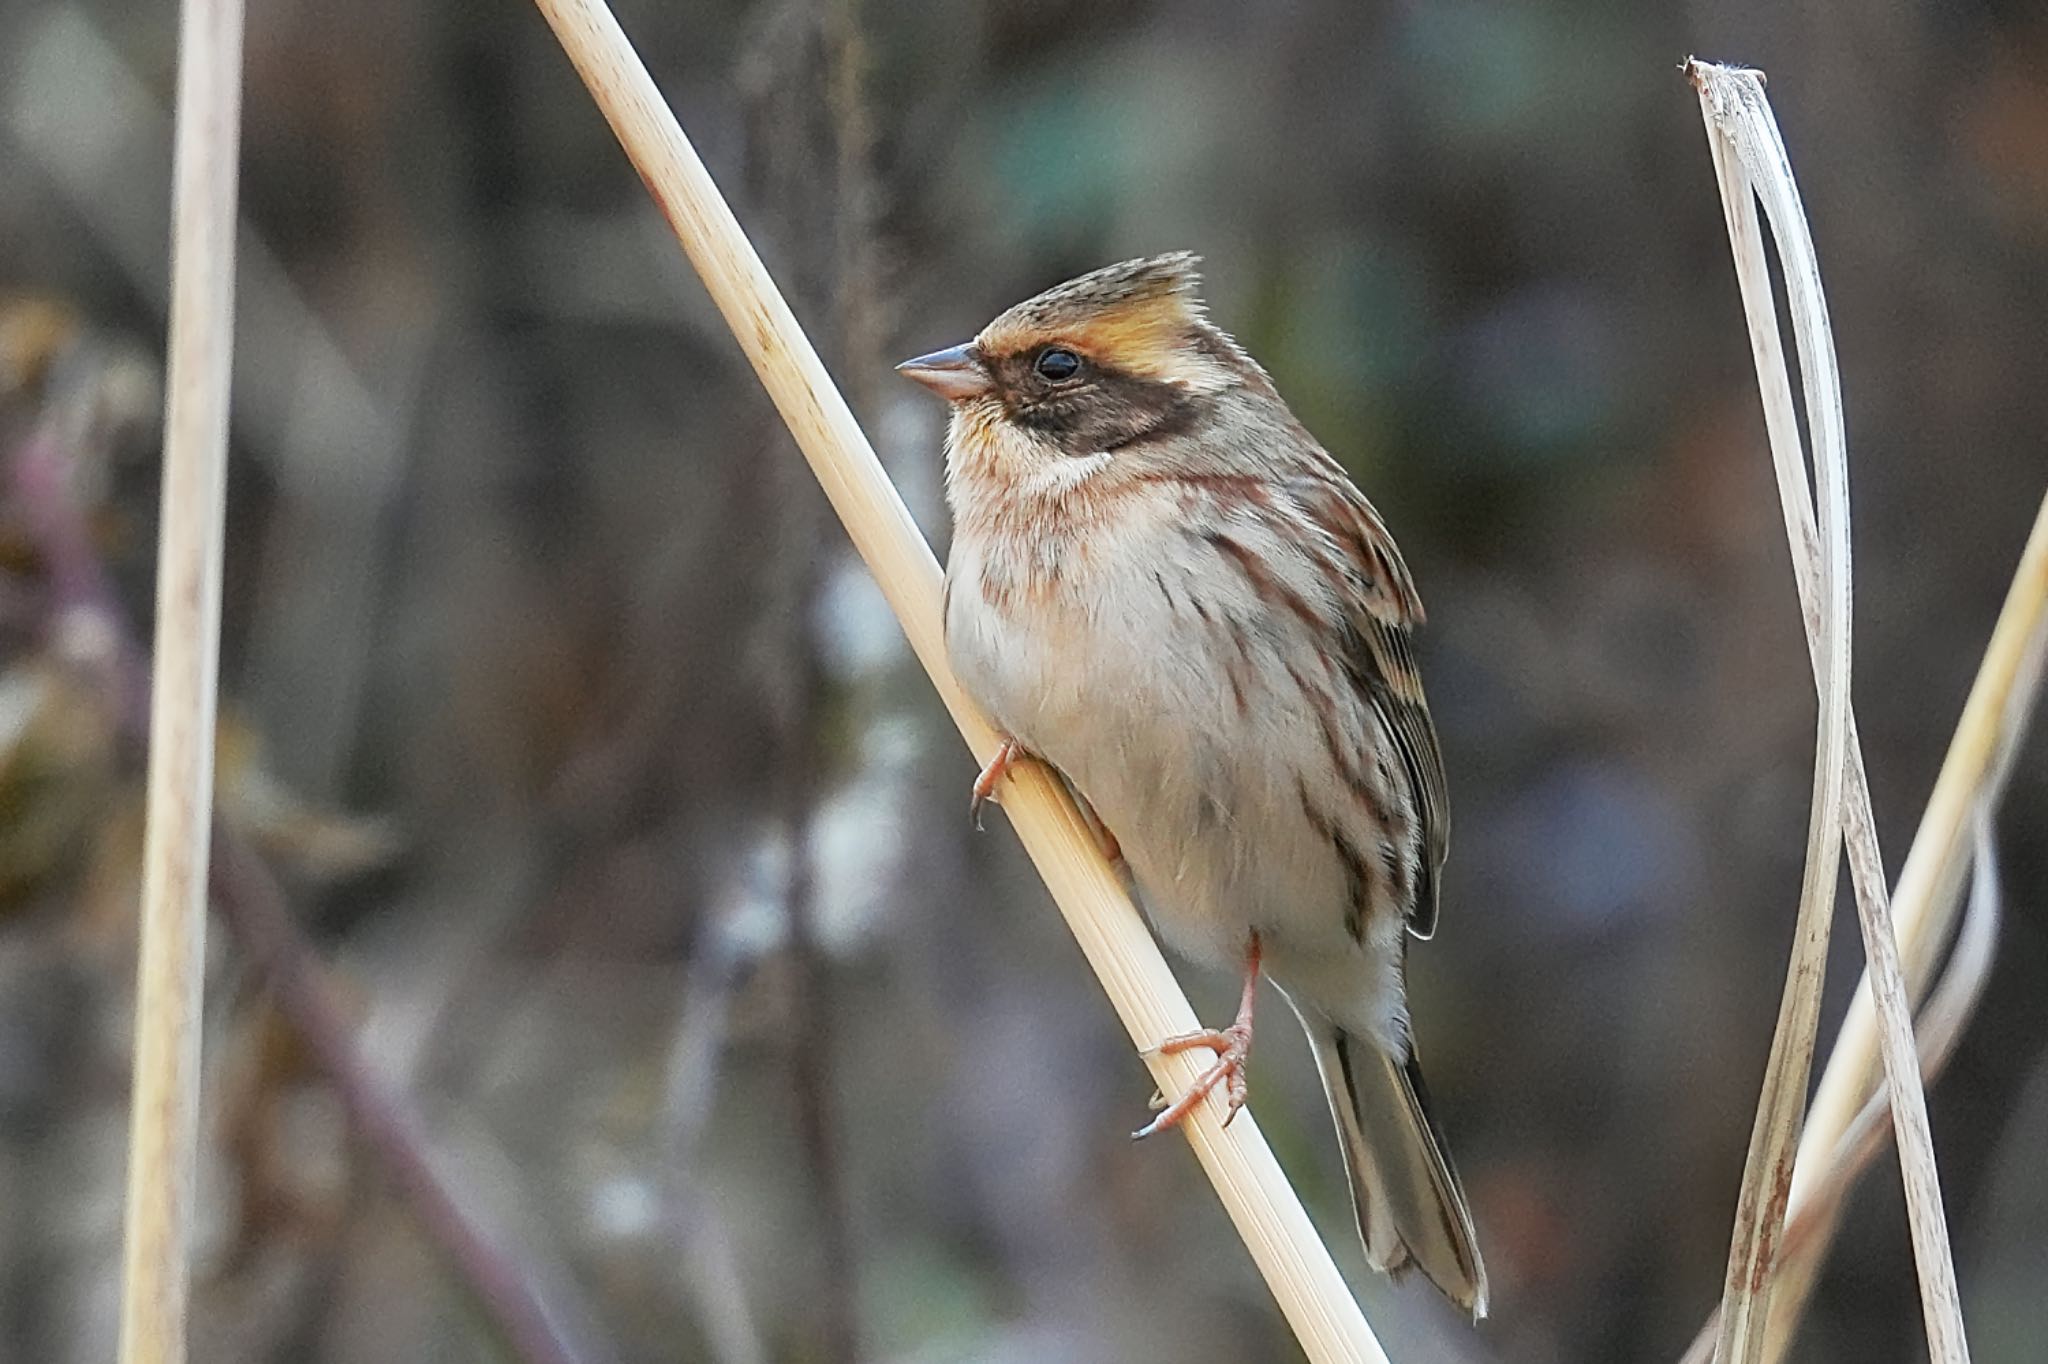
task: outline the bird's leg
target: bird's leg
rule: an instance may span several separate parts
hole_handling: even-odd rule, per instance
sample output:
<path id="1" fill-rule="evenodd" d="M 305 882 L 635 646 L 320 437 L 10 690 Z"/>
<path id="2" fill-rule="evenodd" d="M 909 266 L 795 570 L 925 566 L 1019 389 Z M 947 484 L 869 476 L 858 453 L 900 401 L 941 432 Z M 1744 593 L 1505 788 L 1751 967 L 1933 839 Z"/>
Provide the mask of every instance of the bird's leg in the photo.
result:
<path id="1" fill-rule="evenodd" d="M 996 753 L 978 775 L 972 789 L 970 815 L 977 830 L 982 829 L 982 807 L 989 802 L 1001 803 L 995 791 L 1014 765 L 1034 757 L 1014 739 L 1005 739 Z M 1114 866 L 1122 860 L 1121 844 L 1083 795 L 1069 784 L 1069 789 L 1103 857 Z"/>
<path id="2" fill-rule="evenodd" d="M 1196 1079 L 1185 1094 L 1132 1136 L 1138 1140 L 1177 1125 L 1220 1084 L 1227 1084 L 1228 1110 L 1223 1124 L 1227 1127 L 1247 1100 L 1247 1081 L 1245 1071 L 1253 1037 L 1253 1013 L 1261 961 L 1261 945 L 1257 932 L 1253 932 L 1247 949 L 1243 990 L 1235 1021 L 1223 1030 L 1206 1030 L 1174 1037 L 1161 1043 L 1157 1051 L 1166 1056 L 1202 1047 L 1214 1052 L 1218 1059 Z"/>
<path id="3" fill-rule="evenodd" d="M 1013 739 L 1005 738 L 996 753 L 978 775 L 973 785 L 970 806 L 970 815 L 978 831 L 982 826 L 981 812 L 984 804 L 994 798 L 994 791 L 1007 774 L 1012 765 L 1027 755 L 1020 745 Z"/>

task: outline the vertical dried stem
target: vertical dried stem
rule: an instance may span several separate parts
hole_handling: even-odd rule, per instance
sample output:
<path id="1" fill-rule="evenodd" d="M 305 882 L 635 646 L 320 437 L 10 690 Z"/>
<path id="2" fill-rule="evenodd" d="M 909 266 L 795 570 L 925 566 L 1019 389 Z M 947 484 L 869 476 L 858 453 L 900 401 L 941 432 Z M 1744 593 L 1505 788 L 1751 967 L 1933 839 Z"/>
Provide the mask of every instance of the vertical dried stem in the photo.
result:
<path id="1" fill-rule="evenodd" d="M 1795 1332 L 1797 1319 L 1854 1184 L 1884 1148 L 1891 1133 L 1889 1094 L 1873 1092 L 1814 1176 L 1811 1172 L 1790 1206 L 1780 1253 L 1778 1290 L 1766 1343 L 1767 1358 L 1781 1358 Z M 1947 965 L 1915 1019 L 1922 1082 L 1930 1086 L 1941 1073 L 1976 1010 L 1989 979 L 2002 912 L 1991 820 L 2001 782 L 1995 781 L 1981 795 L 1973 822 L 1976 832 L 1969 902 Z M 1718 1305 L 1680 1359 L 1680 1364 L 1710 1364 L 1721 1330 Z"/>
<path id="2" fill-rule="evenodd" d="M 196 1159 L 200 1039 L 230 375 L 243 9 L 240 0 L 186 0 L 182 8 L 173 184 L 172 273 L 155 648 L 120 1345 L 123 1364 L 178 1364 L 183 1361 Z"/>
<path id="3" fill-rule="evenodd" d="M 1687 69 L 1699 93 L 1736 261 L 1793 550 L 1821 700 L 1821 743 L 1800 935 L 1745 1178 L 1723 1307 L 1718 1361 L 1770 1357 L 1766 1341 L 1780 1235 L 1791 1194 L 1794 1138 L 1800 1127 L 1811 1056 L 1825 926 L 1814 919 L 1831 912 L 1838 838 L 1846 832 L 1857 883 L 1859 916 L 1882 1026 L 1879 1047 L 1894 1098 L 1893 1113 L 1930 1349 L 1937 1364 L 1968 1358 L 1897 938 L 1880 887 L 1875 840 L 1848 708 L 1849 580 L 1845 449 L 1833 345 L 1810 234 L 1787 156 L 1757 73 L 1692 61 Z M 1757 212 L 1760 196 L 1779 249 L 1800 357 L 1819 498 L 1818 534 L 1808 531 L 1805 470 Z M 1828 863 L 1818 886 L 1814 875 L 1821 856 Z"/>
<path id="4" fill-rule="evenodd" d="M 598 0 L 536 0 L 623 145 L 775 403 L 905 630 L 912 646 L 977 758 L 992 756 L 997 736 L 949 672 L 944 653 L 939 568 L 829 375 L 608 8 Z M 1020 770 L 1006 795 L 1005 810 L 1156 1080 L 1173 1092 L 1187 1087 L 1198 1070 L 1195 1058 L 1157 1055 L 1160 1040 L 1196 1026 L 1195 1015 L 1078 812 L 1054 779 L 1036 767 Z M 1182 1129 L 1311 1362 L 1386 1360 L 1383 1352 L 1247 1111 L 1226 1132 L 1216 1105 L 1204 1105 Z"/>
<path id="5" fill-rule="evenodd" d="M 1803 1118 L 1840 859 L 1843 787 L 1848 748 L 1850 653 L 1850 583 L 1845 460 L 1838 382 L 1824 304 L 1809 250 L 1787 254 L 1787 292 L 1793 308 L 1820 496 L 1814 599 L 1805 623 L 1816 647 L 1815 666 L 1820 705 L 1814 787 L 1794 944 L 1743 1176 L 1723 1301 L 1718 1364 L 1745 1364 L 1761 1352 L 1792 1173 L 1793 1154 Z M 1761 84 L 1752 73 L 1695 64 L 1692 73 L 1700 94 L 1742 292 L 1775 457 L 1802 465 L 1789 381 L 1764 257 L 1756 194 L 1742 146 L 1725 128 L 1736 110 L 1746 114 L 1762 103 Z M 1775 202 L 1771 225 L 1781 234 L 1804 231 L 1794 192 L 1792 222 L 1782 223 Z"/>
<path id="6" fill-rule="evenodd" d="M 1922 1082 L 1931 1083 L 1959 1039 L 1989 979 L 2000 912 L 1991 822 L 2043 682 L 2048 652 L 2048 497 L 2044 500 L 1916 839 L 1915 848 L 1946 848 L 1910 883 L 1901 878 L 1899 905 L 1917 908 L 1900 948 L 1928 953 L 1960 907 L 1962 872 L 1973 870 L 1968 907 L 1949 961 L 1916 1021 Z M 1852 1184 L 1881 1149 L 1890 1114 L 1889 1088 L 1869 1093 L 1863 1106 L 1847 1118 L 1815 1109 L 1801 1147 L 1814 1146 L 1814 1156 L 1800 1156 L 1780 1259 L 1780 1282 L 1765 1353 L 1769 1360 L 1783 1358 Z M 1681 1364 L 1708 1364 L 1719 1332 L 1718 1310 L 1681 1359 Z M 1844 1037 L 1830 1057 L 1830 1069 L 1847 1059 L 1859 1065 L 1867 1091 L 1871 1052 L 1853 1058 Z M 1974 832 L 1974 847 L 1966 850 L 1953 835 L 1952 821 L 1966 817 Z M 1966 813 L 1957 808 L 1953 793 L 1967 790 L 1972 801 Z"/>

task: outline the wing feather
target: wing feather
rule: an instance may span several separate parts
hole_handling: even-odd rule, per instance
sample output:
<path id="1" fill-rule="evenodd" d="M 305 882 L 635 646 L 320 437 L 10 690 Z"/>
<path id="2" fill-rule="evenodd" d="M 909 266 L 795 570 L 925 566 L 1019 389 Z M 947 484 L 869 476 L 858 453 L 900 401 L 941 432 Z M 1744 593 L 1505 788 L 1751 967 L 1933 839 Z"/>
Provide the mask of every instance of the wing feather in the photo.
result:
<path id="1" fill-rule="evenodd" d="M 1401 554 L 1376 510 L 1328 454 L 1317 450 L 1317 458 L 1289 486 L 1302 513 L 1326 534 L 1339 559 L 1338 575 L 1347 587 L 1348 627 L 1342 648 L 1344 665 L 1392 738 L 1415 798 L 1422 854 L 1407 925 L 1414 936 L 1427 939 L 1434 933 L 1439 915 L 1438 875 L 1447 853 L 1449 826 L 1447 782 L 1439 742 L 1428 710 L 1413 649 L 1413 635 L 1426 616 Z"/>

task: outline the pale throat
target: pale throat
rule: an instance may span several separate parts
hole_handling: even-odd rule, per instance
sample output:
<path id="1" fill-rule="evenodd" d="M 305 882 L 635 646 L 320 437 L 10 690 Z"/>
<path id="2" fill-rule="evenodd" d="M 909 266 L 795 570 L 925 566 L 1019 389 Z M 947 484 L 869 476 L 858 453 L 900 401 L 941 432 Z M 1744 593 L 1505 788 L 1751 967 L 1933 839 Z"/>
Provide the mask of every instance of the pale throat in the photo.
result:
<path id="1" fill-rule="evenodd" d="M 1054 535 L 1097 519 L 1108 491 L 1105 478 L 1116 462 L 1112 451 L 1075 455 L 970 407 L 957 414 L 948 441 L 948 489 L 959 530 L 971 533 L 1028 527 Z"/>
<path id="2" fill-rule="evenodd" d="M 1112 476 L 1117 460 L 1110 451 L 1071 456 L 1020 431 L 964 420 L 956 426 L 950 447 L 948 490 L 955 521 L 956 544 L 971 543 L 980 599 L 1003 616 L 1032 603 L 1043 609 L 1054 606 L 1087 580 L 1092 558 L 1090 542 L 1128 490 L 1126 481 Z"/>

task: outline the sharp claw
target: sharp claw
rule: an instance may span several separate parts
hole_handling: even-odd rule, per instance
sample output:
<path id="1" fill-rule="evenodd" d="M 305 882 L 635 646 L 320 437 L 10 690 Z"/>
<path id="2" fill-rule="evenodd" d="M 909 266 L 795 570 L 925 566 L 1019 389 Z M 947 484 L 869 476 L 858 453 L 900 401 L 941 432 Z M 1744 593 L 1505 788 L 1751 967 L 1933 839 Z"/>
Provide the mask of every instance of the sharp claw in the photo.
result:
<path id="1" fill-rule="evenodd" d="M 1226 1106 L 1222 1127 L 1227 1128 L 1248 1100 L 1247 1066 L 1252 1045 L 1252 1011 L 1260 958 L 1259 937 L 1254 933 L 1250 941 L 1244 990 L 1236 1020 L 1223 1030 L 1208 1029 L 1164 1039 L 1148 1054 L 1175 1055 L 1202 1048 L 1214 1054 L 1214 1062 L 1200 1073 L 1181 1096 L 1144 1127 L 1132 1134 L 1135 1141 L 1180 1124 L 1221 1085 Z M 1153 1095 L 1152 1105 L 1156 1107 L 1163 1102 L 1163 1087 Z"/>
<path id="2" fill-rule="evenodd" d="M 1009 767 L 1024 754 L 1013 740 L 1006 740 L 996 755 L 977 777 L 972 789 L 969 812 L 974 828 L 978 831 L 983 829 L 983 807 L 990 802 L 1000 803 L 994 793 L 997 786 L 1007 774 Z"/>
<path id="3" fill-rule="evenodd" d="M 1248 1083 L 1244 1080 L 1241 1068 L 1232 1072 L 1230 1078 L 1227 1111 L 1223 1126 L 1226 1130 L 1248 1102 Z"/>
<path id="4" fill-rule="evenodd" d="M 1216 1058 L 1191 1084 L 1185 1094 L 1132 1137 L 1139 1140 L 1179 1123 L 1221 1086 L 1227 1109 L 1222 1124 L 1226 1129 L 1248 1101 L 1248 1080 L 1245 1073 L 1251 1042 L 1249 1027 L 1240 1023 L 1221 1030 L 1207 1030 L 1166 1039 L 1155 1050 L 1157 1054 L 1172 1055 L 1198 1049 L 1209 1049 Z M 1155 1091 L 1149 1106 L 1157 1110 L 1164 1104 L 1163 1089 Z"/>

